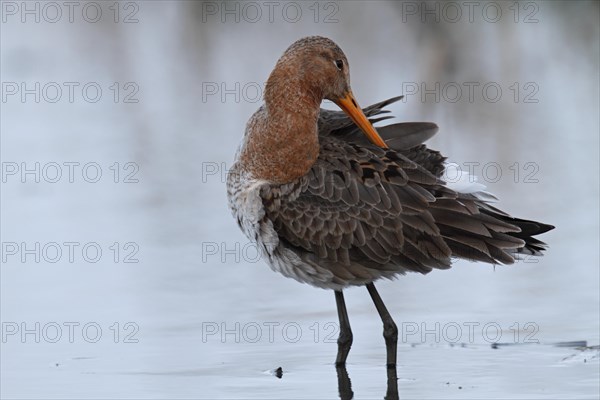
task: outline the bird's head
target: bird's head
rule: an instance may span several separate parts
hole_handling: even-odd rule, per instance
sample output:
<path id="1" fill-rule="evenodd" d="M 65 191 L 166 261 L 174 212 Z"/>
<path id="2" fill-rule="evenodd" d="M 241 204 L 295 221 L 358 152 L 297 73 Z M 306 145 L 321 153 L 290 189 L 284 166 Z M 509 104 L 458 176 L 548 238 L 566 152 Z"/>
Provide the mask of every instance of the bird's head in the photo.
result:
<path id="1" fill-rule="evenodd" d="M 317 36 L 311 36 L 296 41 L 285 51 L 268 79 L 265 94 L 266 103 L 277 101 L 281 90 L 286 91 L 286 96 L 294 96 L 301 97 L 306 95 L 318 104 L 324 99 L 328 99 L 338 105 L 361 129 L 371 142 L 378 146 L 386 148 L 386 144 L 369 121 L 355 99 L 350 86 L 350 77 L 348 60 L 338 45 L 328 38 Z"/>

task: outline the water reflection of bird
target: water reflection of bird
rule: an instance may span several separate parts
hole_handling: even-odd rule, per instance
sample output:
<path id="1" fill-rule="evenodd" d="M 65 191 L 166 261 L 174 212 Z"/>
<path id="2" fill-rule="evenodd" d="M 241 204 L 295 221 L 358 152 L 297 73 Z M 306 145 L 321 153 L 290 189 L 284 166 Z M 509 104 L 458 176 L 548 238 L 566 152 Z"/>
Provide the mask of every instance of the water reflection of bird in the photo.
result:
<path id="1" fill-rule="evenodd" d="M 227 186 L 230 207 L 241 228 L 249 239 L 256 242 L 264 258 L 272 269 L 301 282 L 334 290 L 340 323 L 336 365 L 344 365 L 353 340 L 342 290 L 349 286 L 365 284 L 383 321 L 388 367 L 395 367 L 398 330 L 372 282 L 382 278 L 390 278 L 413 271 L 425 274 L 432 270 L 449 268 L 454 257 L 487 262 L 511 264 L 519 254 L 540 255 L 546 245 L 532 236 L 551 230 L 553 226 L 512 217 L 489 204 L 494 198 L 467 174 L 452 184 L 444 182 L 445 157 L 421 144 L 437 132 L 437 125 L 429 123 L 399 123 L 376 129 L 370 124 L 385 119 L 383 108 L 400 98 L 390 99 L 361 110 L 351 93 L 348 61 L 340 48 L 331 40 L 321 37 L 307 37 L 292 44 L 278 61 L 267 82 L 264 97 L 265 103 L 249 120 L 244 138 L 228 177 Z M 320 105 L 324 98 L 334 102 L 345 112 L 321 110 Z"/>

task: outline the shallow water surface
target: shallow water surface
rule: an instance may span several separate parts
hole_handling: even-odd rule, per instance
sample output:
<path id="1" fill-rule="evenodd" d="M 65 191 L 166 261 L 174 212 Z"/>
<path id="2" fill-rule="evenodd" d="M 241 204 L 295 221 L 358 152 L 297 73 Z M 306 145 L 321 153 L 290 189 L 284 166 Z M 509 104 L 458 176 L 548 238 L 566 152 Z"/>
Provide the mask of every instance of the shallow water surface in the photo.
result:
<path id="1" fill-rule="evenodd" d="M 340 2 L 337 23 L 314 23 L 311 18 L 297 22 L 221 23 L 218 18 L 203 22 L 200 2 L 139 2 L 138 23 L 116 25 L 110 17 L 98 23 L 24 23 L 11 19 L 1 25 L 1 82 L 78 82 L 95 82 L 105 90 L 99 102 L 64 98 L 56 103 L 11 97 L 2 102 L 1 149 L 3 172 L 15 166 L 51 173 L 58 163 L 63 178 L 51 183 L 53 175 L 4 174 L 1 195 L 2 266 L 0 272 L 2 338 L 0 356 L 0 394 L 2 398 L 78 399 L 89 398 L 307 398 L 393 398 L 395 384 L 400 398 L 598 399 L 600 395 L 599 324 L 598 120 L 599 44 L 598 3 L 539 2 L 538 23 L 514 23 L 510 17 L 494 24 L 481 19 L 451 23 L 403 19 L 401 2 Z M 542 237 L 551 246 L 545 257 L 497 267 L 460 261 L 451 269 L 376 284 L 400 330 L 397 379 L 387 374 L 381 322 L 364 287 L 344 291 L 354 338 L 346 371 L 334 368 L 338 329 L 334 293 L 299 284 L 270 271 L 238 228 L 227 209 L 224 179 L 247 120 L 260 103 L 260 98 L 207 96 L 206 83 L 233 87 L 264 82 L 281 52 L 294 40 L 312 33 L 331 37 L 345 50 L 352 68 L 353 91 L 362 106 L 403 93 L 408 99 L 390 107 L 401 121 L 436 121 L 441 131 L 427 144 L 473 171 L 501 199 L 499 206 L 515 215 L 551 223 L 558 228 Z M 409 94 L 422 83 L 433 89 L 436 82 L 451 89 L 454 82 L 496 83 L 504 92 L 496 103 L 478 96 L 473 100 Z M 116 81 L 123 96 L 137 86 L 136 102 L 114 101 Z M 90 162 L 103 172 L 97 182 L 80 172 Z M 72 181 L 66 163 L 79 163 Z M 535 96 L 536 102 L 524 102 L 524 94 Z M 510 2 L 502 15 L 512 16 Z"/>

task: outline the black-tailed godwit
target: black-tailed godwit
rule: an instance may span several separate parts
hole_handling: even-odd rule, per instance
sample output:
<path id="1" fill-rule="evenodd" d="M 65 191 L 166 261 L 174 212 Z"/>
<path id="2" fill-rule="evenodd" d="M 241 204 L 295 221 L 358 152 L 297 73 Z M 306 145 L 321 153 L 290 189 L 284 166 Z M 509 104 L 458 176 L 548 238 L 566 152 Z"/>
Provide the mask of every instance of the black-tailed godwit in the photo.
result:
<path id="1" fill-rule="evenodd" d="M 344 287 L 365 285 L 383 322 L 388 367 L 396 367 L 398 329 L 373 284 L 379 278 L 392 278 L 410 271 L 426 274 L 433 269 L 448 269 L 453 257 L 509 265 L 521 254 L 540 255 L 546 244 L 532 237 L 552 229 L 551 225 L 515 218 L 489 204 L 493 197 L 466 174 L 458 185 L 444 182 L 445 157 L 421 144 L 438 130 L 433 123 L 398 123 L 374 129 L 372 123 L 388 118 L 383 108 L 400 98 L 393 98 L 361 110 L 351 92 L 348 60 L 341 49 L 332 41 L 323 37 L 306 37 L 292 44 L 278 61 L 267 82 L 264 95 L 264 103 L 250 119 L 227 181 L 229 204 L 240 227 L 248 238 L 257 243 L 264 259 L 272 269 L 298 281 L 322 288 L 334 290 L 340 325 L 336 365 L 344 366 L 352 343 L 352 334 L 343 295 Z M 335 102 L 343 111 L 330 111 L 319 108 L 324 98 Z"/>

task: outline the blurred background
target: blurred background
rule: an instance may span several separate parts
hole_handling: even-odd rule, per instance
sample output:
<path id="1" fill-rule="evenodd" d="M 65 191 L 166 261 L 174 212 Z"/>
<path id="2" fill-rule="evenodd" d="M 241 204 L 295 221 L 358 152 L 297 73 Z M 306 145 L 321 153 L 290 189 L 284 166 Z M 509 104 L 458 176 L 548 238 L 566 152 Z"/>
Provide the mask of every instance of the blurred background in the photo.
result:
<path id="1" fill-rule="evenodd" d="M 240 232 L 226 205 L 225 177 L 249 117 L 260 106 L 263 86 L 279 56 L 293 41 L 308 35 L 325 35 L 339 44 L 349 59 L 354 94 L 363 106 L 403 93 L 406 98 L 390 107 L 397 121 L 433 121 L 441 130 L 428 144 L 471 172 L 500 198 L 499 206 L 514 215 L 550 223 L 557 228 L 541 238 L 551 245 L 545 257 L 497 267 L 458 261 L 453 269 L 379 283 L 379 290 L 400 328 L 398 383 L 401 398 L 599 398 L 599 87 L 600 11 L 598 2 L 314 2 L 162 1 L 49 3 L 1 1 L 1 52 L 2 264 L 0 274 L 2 335 L 1 339 L 1 398 L 337 398 L 338 392 L 335 367 L 337 317 L 333 293 L 299 284 L 272 272 Z M 386 392 L 385 351 L 380 322 L 366 290 L 356 287 L 345 292 L 355 339 L 347 368 L 356 398 L 382 398 Z M 284 373 L 280 380 L 271 372 L 280 366 Z"/>

